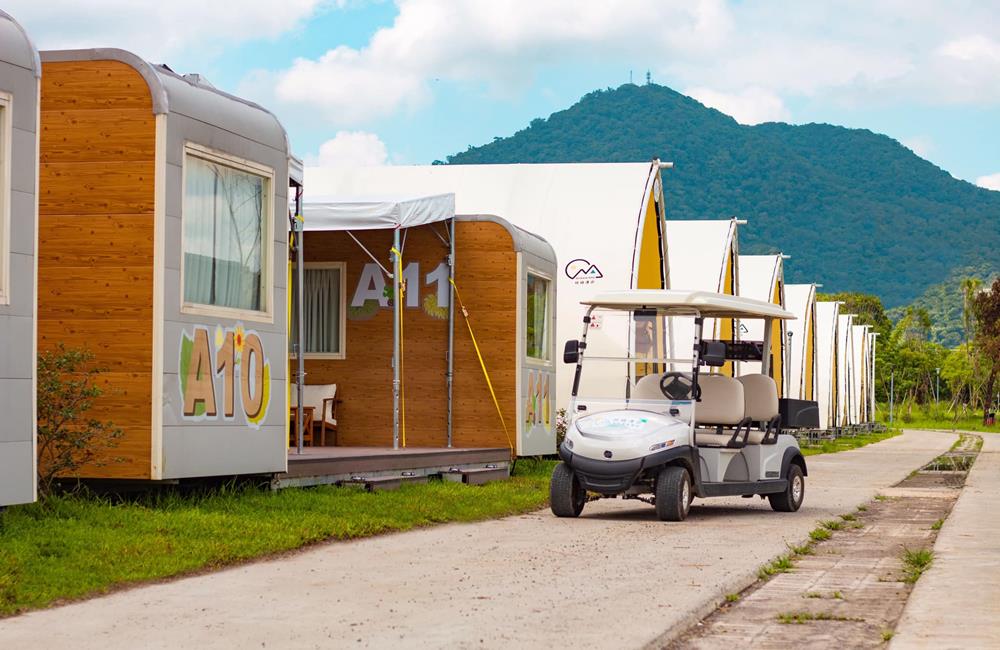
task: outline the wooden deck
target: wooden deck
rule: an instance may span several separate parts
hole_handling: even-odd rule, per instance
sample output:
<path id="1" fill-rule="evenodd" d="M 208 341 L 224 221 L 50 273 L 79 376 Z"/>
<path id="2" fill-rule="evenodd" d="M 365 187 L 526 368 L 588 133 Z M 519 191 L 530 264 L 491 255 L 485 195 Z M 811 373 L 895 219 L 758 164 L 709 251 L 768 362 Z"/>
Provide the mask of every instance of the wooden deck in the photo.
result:
<path id="1" fill-rule="evenodd" d="M 510 450 L 506 448 L 445 448 L 411 447 L 396 450 L 383 447 L 305 447 L 300 456 L 295 449 L 288 450 L 288 472 L 275 475 L 271 485 L 276 488 L 355 482 L 364 479 L 386 479 L 398 477 L 410 480 L 419 480 L 434 476 L 460 475 L 462 471 L 493 469 L 509 472 Z"/>

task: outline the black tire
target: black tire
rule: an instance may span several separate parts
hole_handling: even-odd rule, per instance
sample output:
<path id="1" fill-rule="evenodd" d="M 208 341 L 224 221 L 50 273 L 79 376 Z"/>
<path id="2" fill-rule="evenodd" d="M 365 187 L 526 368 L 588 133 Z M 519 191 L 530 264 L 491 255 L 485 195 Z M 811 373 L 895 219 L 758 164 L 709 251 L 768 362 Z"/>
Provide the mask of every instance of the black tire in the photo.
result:
<path id="1" fill-rule="evenodd" d="M 680 522 L 684 520 L 688 513 L 692 499 L 691 480 L 689 472 L 683 467 L 672 465 L 662 468 L 657 476 L 655 492 L 655 506 L 657 515 L 660 520 Z"/>
<path id="2" fill-rule="evenodd" d="M 781 493 L 767 495 L 773 510 L 781 512 L 794 512 L 799 509 L 804 499 L 805 487 L 804 476 L 801 468 L 797 463 L 792 463 L 789 467 L 787 479 L 788 483 L 786 490 Z"/>
<path id="3" fill-rule="evenodd" d="M 587 499 L 586 491 L 580 484 L 573 470 L 564 463 L 560 461 L 553 470 L 550 482 L 550 506 L 552 513 L 558 517 L 578 517 L 583 509 Z"/>

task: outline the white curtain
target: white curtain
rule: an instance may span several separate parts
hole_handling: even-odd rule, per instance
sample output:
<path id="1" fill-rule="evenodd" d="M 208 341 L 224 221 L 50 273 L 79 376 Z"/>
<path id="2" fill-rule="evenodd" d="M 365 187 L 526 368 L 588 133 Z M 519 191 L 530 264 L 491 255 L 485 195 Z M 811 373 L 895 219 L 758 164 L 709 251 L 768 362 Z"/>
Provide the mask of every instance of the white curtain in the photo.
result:
<path id="1" fill-rule="evenodd" d="M 527 302 L 526 351 L 529 358 L 546 359 L 548 355 L 546 319 L 548 291 L 548 281 L 529 273 L 527 277 Z"/>
<path id="2" fill-rule="evenodd" d="M 305 352 L 310 353 L 340 353 L 341 312 L 343 308 L 341 292 L 341 268 L 313 268 L 305 267 L 304 272 L 304 285 L 303 304 L 305 331 Z M 293 309 L 292 327 L 289 338 L 293 345 L 297 329 L 297 317 Z M 298 279 L 293 270 L 293 293 Z"/>
<path id="3" fill-rule="evenodd" d="M 184 214 L 184 298 L 186 302 L 258 311 L 263 310 L 261 276 L 264 261 L 262 247 L 267 179 L 189 155 L 186 159 L 186 180 Z"/>

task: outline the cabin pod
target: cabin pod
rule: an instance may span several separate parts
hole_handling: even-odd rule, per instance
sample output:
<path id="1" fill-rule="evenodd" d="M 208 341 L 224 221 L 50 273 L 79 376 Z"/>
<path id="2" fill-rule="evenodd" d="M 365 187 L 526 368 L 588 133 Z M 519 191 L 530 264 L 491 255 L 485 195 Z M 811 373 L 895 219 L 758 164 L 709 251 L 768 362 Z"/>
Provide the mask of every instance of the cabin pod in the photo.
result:
<path id="1" fill-rule="evenodd" d="M 0 11 L 0 343 L 0 411 L 4 420 L 0 430 L 0 507 L 34 501 L 36 497 L 36 353 L 37 265 L 38 101 L 40 65 L 37 51 L 19 24 L 5 12 Z"/>
<path id="2" fill-rule="evenodd" d="M 738 264 L 740 277 L 739 290 L 741 296 L 772 303 L 786 309 L 783 264 L 784 256 L 780 255 L 739 255 Z M 780 320 L 771 329 L 769 374 L 775 382 L 779 399 L 788 396 L 787 385 L 788 358 L 787 328 L 786 321 Z M 741 324 L 740 331 L 741 338 L 752 341 L 761 341 L 764 335 L 764 325 L 762 321 L 750 321 Z M 760 374 L 762 363 L 754 361 L 740 362 L 739 374 Z"/>
<path id="3" fill-rule="evenodd" d="M 857 424 L 854 408 L 855 398 L 855 365 L 854 340 L 852 331 L 854 315 L 850 314 L 839 314 L 838 319 L 838 348 L 837 352 L 838 370 L 838 416 L 839 426 L 845 427 Z"/>
<path id="4" fill-rule="evenodd" d="M 364 168 L 308 168 L 305 181 L 312 195 L 341 196 L 375 196 L 390 192 L 406 195 L 454 194 L 457 214 L 497 214 L 513 226 L 539 236 L 551 245 L 558 259 L 555 340 L 560 350 L 565 341 L 578 338 L 578 327 L 585 312 L 580 303 L 601 292 L 622 289 L 667 289 L 666 245 L 661 169 L 670 165 L 657 161 L 633 163 L 605 163 L 391 166 Z M 624 320 L 593 330 L 589 344 L 592 353 L 614 349 L 629 336 L 629 325 Z M 567 407 L 573 380 L 573 368 L 558 363 L 556 387 L 551 391 L 558 408 Z M 657 356 L 667 356 L 668 334 L 661 325 L 650 343 Z"/>
<path id="5" fill-rule="evenodd" d="M 548 242 L 493 215 L 454 215 L 455 197 L 449 194 L 390 200 L 308 199 L 304 206 L 304 350 L 307 384 L 336 396 L 336 435 L 311 443 L 355 447 L 427 448 L 504 448 L 519 456 L 555 453 L 555 391 L 556 257 Z M 451 350 L 451 385 L 449 390 L 449 354 Z"/>
<path id="6" fill-rule="evenodd" d="M 789 323 L 787 334 L 789 352 L 788 357 L 789 368 L 787 393 L 790 398 L 805 400 L 817 400 L 816 392 L 817 374 L 816 313 L 816 284 L 789 284 L 785 286 L 786 307 L 798 317 Z"/>
<path id="7" fill-rule="evenodd" d="M 122 49 L 91 49 L 42 52 L 39 296 L 39 346 L 48 351 L 61 344 L 94 352 L 103 394 L 87 416 L 114 423 L 124 433 L 115 448 L 100 450 L 100 463 L 81 469 L 80 477 L 149 480 L 280 472 L 286 468 L 286 276 L 289 149 L 285 132 L 274 116 L 257 105 L 219 91 L 198 75 L 178 75 L 165 66 L 155 66 Z"/>

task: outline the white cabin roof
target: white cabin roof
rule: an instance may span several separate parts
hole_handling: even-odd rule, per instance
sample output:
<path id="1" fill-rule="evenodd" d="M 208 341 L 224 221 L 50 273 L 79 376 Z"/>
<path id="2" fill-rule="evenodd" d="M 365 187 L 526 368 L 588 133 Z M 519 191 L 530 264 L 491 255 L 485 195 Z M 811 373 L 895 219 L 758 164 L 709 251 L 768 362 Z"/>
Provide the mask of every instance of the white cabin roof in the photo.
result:
<path id="1" fill-rule="evenodd" d="M 455 216 L 455 195 L 451 193 L 432 195 L 349 197 L 345 196 L 313 197 L 303 203 L 304 230 L 309 231 L 342 230 L 367 230 L 391 228 L 408 228 L 450 219 Z"/>
<path id="2" fill-rule="evenodd" d="M 630 290 L 601 293 L 581 302 L 586 305 L 618 310 L 653 309 L 671 315 L 692 315 L 699 314 L 704 317 L 727 318 L 771 318 L 783 320 L 794 320 L 796 316 L 775 304 L 743 297 L 704 291 L 676 290 Z"/>

